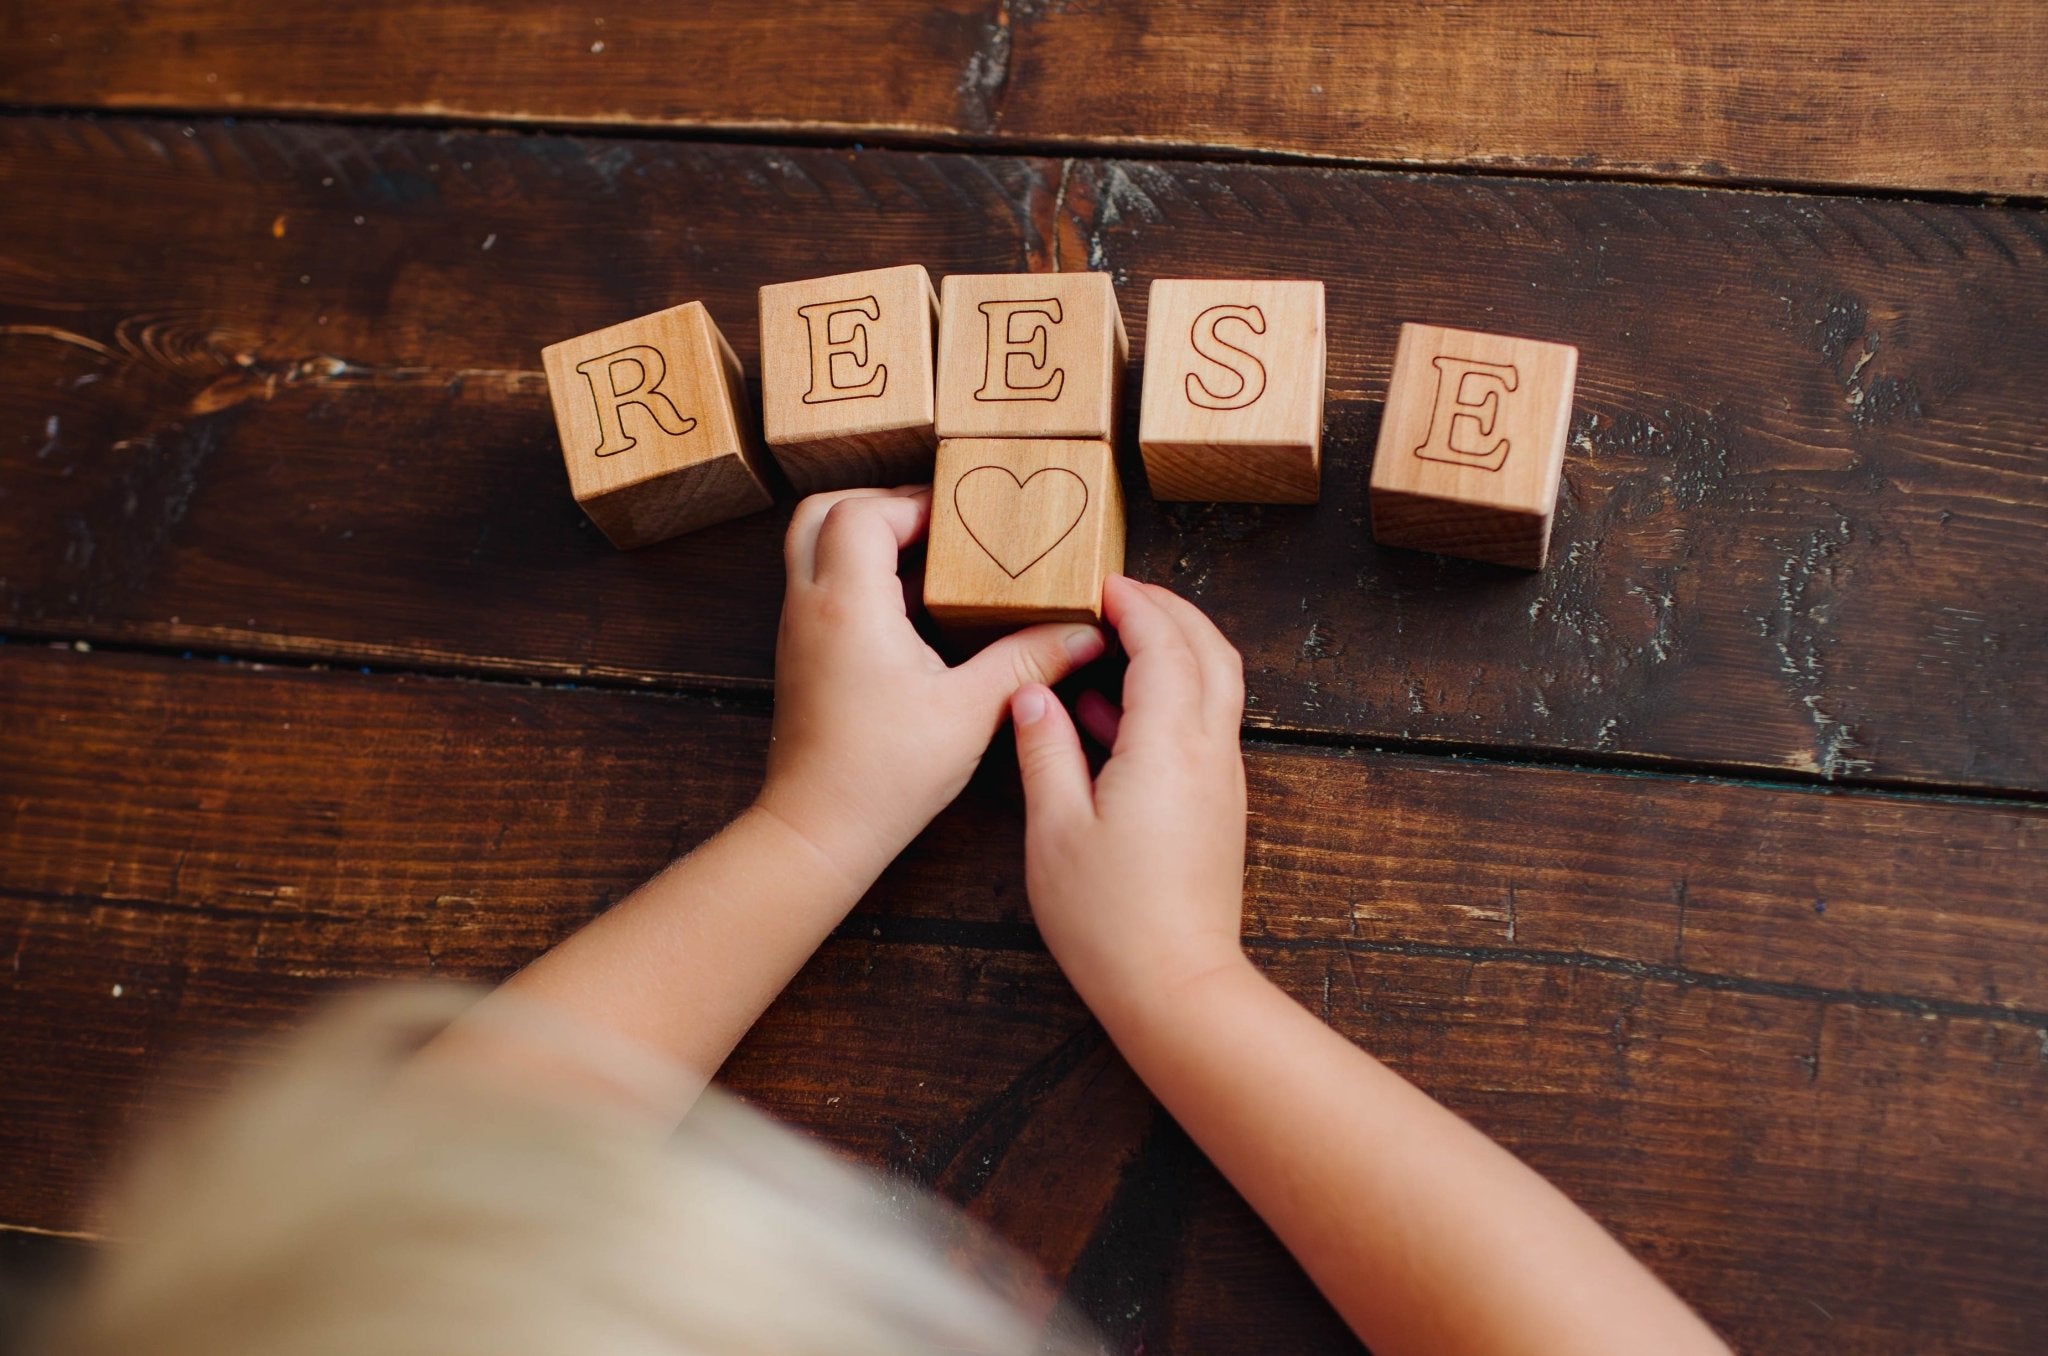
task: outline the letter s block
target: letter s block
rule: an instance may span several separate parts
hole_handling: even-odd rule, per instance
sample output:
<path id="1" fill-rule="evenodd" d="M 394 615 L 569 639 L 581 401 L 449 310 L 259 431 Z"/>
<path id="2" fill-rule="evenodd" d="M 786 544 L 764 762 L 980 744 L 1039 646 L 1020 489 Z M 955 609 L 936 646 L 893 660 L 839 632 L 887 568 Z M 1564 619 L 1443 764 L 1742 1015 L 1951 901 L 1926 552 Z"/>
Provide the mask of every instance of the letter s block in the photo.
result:
<path id="1" fill-rule="evenodd" d="M 942 284 L 938 357 L 936 426 L 938 438 L 1072 438 L 1108 440 L 1114 437 L 1129 343 L 1113 287 L 1106 273 L 1067 273 L 948 276 Z"/>
<path id="2" fill-rule="evenodd" d="M 769 507 L 773 499 L 764 479 L 760 451 L 739 405 L 744 387 L 739 362 L 701 302 L 692 302 L 544 347 L 542 357 L 573 496 L 613 545 L 627 550 Z"/>
<path id="3" fill-rule="evenodd" d="M 1559 486 L 1574 390 L 1578 350 L 1568 345 L 1415 324 L 1402 325 L 1370 482 L 1373 537 L 1380 543 L 1538 570 L 1544 565 Z"/>
<path id="4" fill-rule="evenodd" d="M 929 481 L 934 457 L 934 335 L 939 306 L 925 267 L 910 265 L 765 286 L 759 290 L 763 418 L 766 444 L 800 494 L 859 485 L 892 485 Z"/>
<path id="5" fill-rule="evenodd" d="M 1323 283 L 1314 281 L 1155 280 L 1149 296 L 1140 439 L 1148 479 L 1155 499 L 1308 504 L 1318 501 L 1326 358 Z"/>

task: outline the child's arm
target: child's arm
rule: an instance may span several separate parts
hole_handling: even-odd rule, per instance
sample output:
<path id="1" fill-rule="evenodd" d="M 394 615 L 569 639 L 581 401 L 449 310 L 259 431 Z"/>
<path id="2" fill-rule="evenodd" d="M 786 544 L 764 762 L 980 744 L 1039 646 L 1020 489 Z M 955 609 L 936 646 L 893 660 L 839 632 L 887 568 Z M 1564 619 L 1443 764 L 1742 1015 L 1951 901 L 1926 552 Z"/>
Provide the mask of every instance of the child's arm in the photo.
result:
<path id="1" fill-rule="evenodd" d="M 1027 887 L 1037 921 L 1053 954 L 1139 1075 L 1271 1226 L 1362 1340 L 1382 1356 L 1505 1356 L 1510 1353 L 1726 1353 L 1725 1345 L 1676 1297 L 1562 1194 L 1486 1137 L 1295 1004 L 1251 966 L 1240 945 L 1246 798 L 1239 738 L 1243 693 L 1241 660 L 1199 609 L 1163 589 L 1113 578 L 1104 605 L 1131 656 L 1121 716 L 1105 702 L 1082 706 L 1082 720 L 1113 752 L 1093 784 L 1072 722 L 1046 687 L 1026 687 L 1011 700 L 1027 802 Z"/>
<path id="2" fill-rule="evenodd" d="M 1013 634 L 952 670 L 918 637 L 907 616 L 897 557 L 928 525 L 929 491 L 911 487 L 814 496 L 798 506 L 786 539 L 787 591 L 778 639 L 775 712 L 764 787 L 756 801 L 729 826 L 507 982 L 506 989 L 627 1038 L 707 1077 L 897 853 L 963 788 L 1002 721 L 1009 696 L 1026 682 L 1051 682 L 1103 652 L 1103 634 L 1091 625 L 1046 625 Z"/>

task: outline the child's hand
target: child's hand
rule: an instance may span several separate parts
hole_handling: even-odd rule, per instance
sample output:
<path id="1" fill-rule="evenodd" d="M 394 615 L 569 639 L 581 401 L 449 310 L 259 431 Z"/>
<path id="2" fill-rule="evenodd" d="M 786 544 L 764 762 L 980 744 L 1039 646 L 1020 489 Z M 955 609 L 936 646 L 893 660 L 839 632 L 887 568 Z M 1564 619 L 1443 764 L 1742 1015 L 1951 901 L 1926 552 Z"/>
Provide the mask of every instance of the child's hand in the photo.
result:
<path id="1" fill-rule="evenodd" d="M 1243 705 L 1242 661 L 1200 609 L 1164 589 L 1117 576 L 1107 582 L 1104 614 L 1118 631 L 1130 656 L 1122 713 L 1089 693 L 1080 707 L 1082 722 L 1113 752 L 1093 785 L 1075 727 L 1056 697 L 1045 686 L 1026 686 L 1010 700 L 1027 805 L 1026 879 L 1034 915 L 1052 953 L 1091 1008 L 1147 1002 L 1197 978 L 1245 963 L 1240 940 L 1247 798 L 1238 736 Z"/>
<path id="2" fill-rule="evenodd" d="M 797 507 L 785 541 L 787 588 L 777 644 L 775 712 L 765 785 L 756 804 L 789 824 L 850 876 L 875 876 L 964 787 L 998 728 L 1010 697 L 1021 685 L 1051 683 L 1104 652 L 1106 642 L 1098 627 L 1068 623 L 1034 626 L 998 641 L 956 668 L 949 668 L 916 632 L 908 618 L 904 590 L 897 573 L 899 551 L 921 537 L 930 518 L 927 486 L 892 490 L 858 489 L 809 497 Z"/>

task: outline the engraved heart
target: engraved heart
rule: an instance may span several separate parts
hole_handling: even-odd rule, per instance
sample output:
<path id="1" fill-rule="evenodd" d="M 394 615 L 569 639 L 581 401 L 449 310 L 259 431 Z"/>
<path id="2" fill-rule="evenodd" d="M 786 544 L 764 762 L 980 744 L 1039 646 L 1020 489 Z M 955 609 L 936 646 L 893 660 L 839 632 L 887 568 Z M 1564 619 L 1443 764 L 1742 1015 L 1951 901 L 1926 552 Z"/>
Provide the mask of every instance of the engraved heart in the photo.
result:
<path id="1" fill-rule="evenodd" d="M 964 473 L 955 484 L 953 503 L 963 526 L 974 541 L 1011 579 L 1017 579 L 1065 540 L 1079 524 L 1088 506 L 1087 483 L 1071 469 L 1046 466 L 1021 480 L 1005 466 L 983 464 Z"/>

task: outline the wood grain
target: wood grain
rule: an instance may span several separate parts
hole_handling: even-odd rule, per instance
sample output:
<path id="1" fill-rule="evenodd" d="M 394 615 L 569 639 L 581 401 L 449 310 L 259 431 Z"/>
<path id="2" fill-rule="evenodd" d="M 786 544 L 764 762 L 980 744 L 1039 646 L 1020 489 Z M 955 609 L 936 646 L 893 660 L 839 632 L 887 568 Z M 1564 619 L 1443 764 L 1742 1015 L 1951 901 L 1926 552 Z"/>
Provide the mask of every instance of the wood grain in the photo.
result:
<path id="1" fill-rule="evenodd" d="M 97 892 L 186 910 L 236 906 L 294 914 L 294 896 L 311 893 L 345 915 L 382 912 L 383 933 L 339 945 L 389 947 L 431 958 L 425 934 L 437 926 L 488 927 L 503 951 L 536 946 L 610 904 L 744 806 L 757 785 L 768 732 L 760 711 L 713 700 L 586 688 L 333 673 L 14 646 L 0 646 L 0 695 L 11 718 L 0 730 L 0 860 L 8 886 L 38 897 Z M 1683 983 L 1795 987 L 1814 999 L 1989 1016 L 2048 1010 L 2048 940 L 2037 927 L 2038 883 L 2048 872 L 2048 810 L 1994 802 L 1747 785 L 1716 780 L 1254 745 L 1248 755 L 1251 816 L 1247 933 L 1284 945 L 1338 934 L 1361 945 L 1560 960 L 1624 974 L 1658 966 Z M 999 751 L 969 796 L 884 877 L 860 917 L 894 936 L 1013 947 L 1029 920 L 1020 881 L 990 864 L 1022 861 L 1015 766 Z"/>
<path id="2" fill-rule="evenodd" d="M 624 557 L 598 539 L 565 493 L 534 347 L 678 295 L 704 297 L 752 368 L 755 288 L 786 276 L 922 258 L 935 273 L 1109 267 L 1140 340 L 1149 279 L 1243 273 L 1249 239 L 1272 276 L 1327 280 L 1331 369 L 1322 503 L 1310 509 L 1133 503 L 1130 569 L 1196 596 L 1247 655 L 1254 724 L 1318 736 L 1762 769 L 1777 774 L 2038 792 L 2048 788 L 2048 640 L 2027 580 L 2048 576 L 2048 478 L 2037 413 L 2048 375 L 2048 221 L 2036 210 L 1292 169 L 810 151 L 347 128 L 14 119 L 0 123 L 6 253 L 0 269 L 0 506 L 0 627 L 23 634 L 429 668 L 724 688 L 765 685 L 771 669 L 781 515 L 761 515 Z M 1367 532 L 1365 474 L 1401 319 L 1571 340 L 1584 354 L 1552 564 L 1539 578 L 1375 548 Z"/>
<path id="3" fill-rule="evenodd" d="M 1444 164 L 1522 171 L 1625 174 L 1705 180 L 2040 193 L 2048 189 L 2048 156 L 2038 135 L 2037 77 L 2048 59 L 2048 15 L 2027 0 L 1948 5 L 1932 0 L 1877 0 L 1844 23 L 1840 12 L 1817 4 L 1760 8 L 1732 0 L 1675 7 L 1644 0 L 1586 0 L 1563 7 L 1541 0 L 1452 7 L 1350 6 L 1335 0 L 1291 0 L 1257 7 L 1198 0 L 1191 4 L 1049 6 L 1045 22 L 1023 25 L 1015 42 L 1001 126 L 1048 131 L 1079 127 L 1106 141 L 1282 151 L 1417 166 Z"/>
<path id="4" fill-rule="evenodd" d="M 1254 724 L 1425 741 L 1641 754 L 1818 776 L 2018 789 L 2048 746 L 2048 684 L 2005 658 L 2048 653 L 2043 613 L 2001 582 L 2048 578 L 2048 449 L 2039 437 L 2038 392 L 2048 385 L 2048 344 L 2033 336 L 2048 313 L 2048 219 L 2042 213 L 1660 189 L 1434 180 L 1359 173 L 1079 162 L 1070 176 L 1058 257 L 1106 268 L 1133 289 L 1150 277 L 1198 276 L 1257 238 L 1274 276 L 1326 279 L 1331 340 L 1323 499 L 1312 511 L 1222 504 L 1132 514 L 1132 568 L 1197 597 L 1246 655 Z M 1365 469 L 1380 421 L 1400 322 L 1409 320 L 1572 343 L 1581 350 L 1576 401 L 1549 566 L 1539 577 L 1379 548 L 1368 541 Z"/>
<path id="5" fill-rule="evenodd" d="M 23 530 L 0 534 L 0 626 L 153 637 L 165 644 L 582 678 L 696 674 L 721 686 L 764 685 L 771 671 L 785 513 L 748 518 L 625 556 L 608 546 L 567 495 L 537 347 L 681 296 L 704 298 L 754 370 L 758 349 L 754 292 L 800 258 L 813 271 L 851 271 L 883 258 L 919 257 L 941 272 L 1021 270 L 1041 248 L 1025 227 L 1050 210 L 1057 163 L 816 153 L 770 160 L 725 148 L 631 146 L 498 136 L 393 134 L 373 148 L 357 129 L 210 125 L 187 139 L 177 123 L 19 121 L 0 125 L 6 183 L 0 402 L 0 503 Z M 167 568 L 227 609 L 161 606 Z M 223 511 L 237 522 L 226 549 L 186 550 Z M 129 203 L 84 256 L 82 219 Z M 665 658 L 632 676 L 618 661 L 655 652 Z M 688 221 L 687 239 L 648 223 Z M 513 225 L 540 207 L 553 224 Z"/>
<path id="6" fill-rule="evenodd" d="M 914 259 L 935 273 L 1106 271 L 1144 347 L 1146 284 L 1174 275 L 1326 279 L 1331 392 L 1324 503 L 1309 509 L 1138 503 L 1129 568 L 1197 597 L 1246 653 L 1252 706 L 1247 946 L 1290 993 L 1511 1146 L 1588 1206 L 1746 1350 L 2032 1352 L 2048 1315 L 2048 1194 L 2029 1173 L 2048 1123 L 2048 810 L 2048 640 L 2035 586 L 2048 572 L 2048 453 L 2038 433 L 2048 357 L 2048 219 L 2039 208 L 1092 158 L 1111 147 L 1691 180 L 2048 194 L 2037 107 L 2048 11 L 2014 0 L 1960 8 L 1887 0 L 1856 13 L 1602 4 L 1415 10 L 970 2 L 781 7 L 355 6 L 257 15 L 244 0 L 30 3 L 0 12 L 0 104 L 175 111 L 160 117 L 0 117 L 0 925 L 12 942 L 0 1006 L 0 1230 L 89 1226 L 92 1185 L 161 1082 L 210 1086 L 233 1039 L 257 1046 L 334 986 L 395 975 L 495 979 L 603 908 L 746 802 L 760 774 L 782 511 L 622 557 L 599 541 L 565 492 L 536 350 L 547 341 L 702 296 L 755 368 L 760 285 Z M 1356 1350 L 1292 1263 L 1130 1076 L 1038 947 L 1023 895 L 1014 771 L 1001 756 L 883 880 L 734 1058 L 731 1085 L 866 1162 L 934 1186 L 1021 1243 L 1126 1350 Z M 1377 549 L 1366 536 L 1366 473 L 1401 320 L 1542 336 L 1585 350 L 1552 569 L 1539 580 Z M 788 149 L 194 118 L 265 111 L 468 122 L 594 124 L 1004 150 L 994 155 Z M 40 637 L 543 680 L 527 686 L 42 648 Z M 2009 792 L 2009 801 L 1691 778 L 1696 766 L 1838 783 Z M 1363 751 L 1386 744 L 1631 763 L 1655 774 Z"/>
<path id="7" fill-rule="evenodd" d="M 1823 5 L 1759 8 L 1731 0 L 1679 8 L 1636 0 L 1595 0 L 1562 8 L 1536 0 L 1438 9 L 1302 0 L 1250 7 L 1219 2 L 1047 5 L 1023 0 L 889 0 L 861 5 L 625 4 L 596 15 L 538 0 L 422 6 L 387 0 L 281 13 L 246 0 L 28 1 L 0 14 L 0 100 L 13 105 L 302 113 L 651 126 L 812 137 L 908 139 L 1295 154 L 1406 165 L 2038 194 L 2048 190 L 2048 149 L 2037 134 L 2040 73 L 2048 61 L 2048 17 L 2028 0 L 1946 5 L 1929 0 L 1872 0 L 1849 18 Z"/>
<path id="8" fill-rule="evenodd" d="M 2048 1193 L 2023 1171 L 2048 1113 L 2048 954 L 2028 896 L 2048 865 L 2048 815 L 2022 806 L 1255 747 L 1248 927 L 1254 956 L 1289 992 L 1529 1158 L 1620 1233 L 1745 1350 L 2021 1352 L 2048 1312 Z M 399 974 L 494 979 L 573 927 L 743 803 L 758 773 L 766 722 L 698 699 L 151 659 L 10 645 L 1 650 L 0 805 L 0 911 L 13 937 L 0 1132 L 0 1224 L 69 1228 L 88 1222 L 88 1189 L 154 1080 L 205 1087 L 221 1074 L 221 1040 L 258 1044 L 336 984 Z M 1015 810 L 994 778 L 972 790 L 892 871 L 744 1046 L 727 1073 L 734 1088 L 864 1160 L 940 1187 L 1031 1249 L 1127 1345 L 1159 1350 L 1353 1350 L 1278 1248 L 1121 1069 L 1021 920 Z"/>

